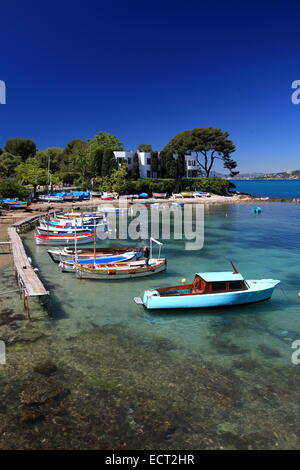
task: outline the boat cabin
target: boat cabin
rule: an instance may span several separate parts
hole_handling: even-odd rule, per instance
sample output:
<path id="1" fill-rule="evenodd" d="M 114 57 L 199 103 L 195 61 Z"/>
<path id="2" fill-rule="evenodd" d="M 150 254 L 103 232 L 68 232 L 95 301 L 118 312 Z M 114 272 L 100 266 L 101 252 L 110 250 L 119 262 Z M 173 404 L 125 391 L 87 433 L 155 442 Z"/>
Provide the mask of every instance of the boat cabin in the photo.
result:
<path id="1" fill-rule="evenodd" d="M 242 275 L 237 272 L 212 272 L 208 273 L 196 273 L 192 284 L 175 286 L 157 289 L 161 296 L 180 295 L 189 295 L 212 294 L 232 292 L 247 290 L 248 288 Z"/>

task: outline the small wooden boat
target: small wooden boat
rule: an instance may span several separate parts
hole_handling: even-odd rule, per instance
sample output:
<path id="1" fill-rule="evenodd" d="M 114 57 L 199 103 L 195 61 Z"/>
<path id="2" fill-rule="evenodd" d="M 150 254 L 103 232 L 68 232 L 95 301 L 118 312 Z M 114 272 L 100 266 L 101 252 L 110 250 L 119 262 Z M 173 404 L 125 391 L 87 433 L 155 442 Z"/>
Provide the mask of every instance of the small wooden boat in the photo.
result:
<path id="1" fill-rule="evenodd" d="M 18 200 L 16 199 L 11 199 L 5 198 L 0 200 L 5 208 L 12 209 L 23 209 L 27 207 L 27 202 Z"/>
<path id="2" fill-rule="evenodd" d="M 199 190 L 195 190 L 193 194 L 194 199 L 195 198 L 202 197 L 211 197 L 211 194 L 208 192 L 204 192 Z"/>
<path id="3" fill-rule="evenodd" d="M 152 195 L 153 198 L 161 198 L 166 199 L 168 195 L 167 193 L 159 193 L 153 192 Z"/>
<path id="4" fill-rule="evenodd" d="M 43 228 L 42 226 L 38 226 L 36 230 L 37 230 L 37 234 L 42 235 L 63 234 L 88 234 L 92 232 L 92 230 L 88 228 L 82 228 L 62 227 L 53 227 L 47 226 L 49 227 Z"/>
<path id="5" fill-rule="evenodd" d="M 64 197 L 63 194 L 47 194 L 45 195 L 40 195 L 38 199 L 41 201 L 48 202 L 62 202 L 64 201 Z"/>
<path id="6" fill-rule="evenodd" d="M 87 259 L 92 258 L 95 252 L 96 257 L 102 256 L 117 255 L 121 255 L 128 252 L 135 252 L 135 258 L 138 259 L 142 256 L 142 248 L 138 247 L 139 248 L 110 248 L 112 247 L 104 248 L 97 248 L 89 248 L 77 249 L 77 259 Z M 66 260 L 69 259 L 74 260 L 76 255 L 76 250 L 72 248 L 68 248 L 64 247 L 63 249 L 51 249 L 47 252 L 54 262 L 58 263 L 62 260 Z"/>
<path id="7" fill-rule="evenodd" d="M 154 258 L 149 260 L 149 265 L 146 265 L 144 260 L 108 264 L 104 265 L 86 265 L 75 264 L 76 276 L 79 279 L 112 280 L 130 279 L 133 278 L 143 277 L 158 273 L 166 270 L 166 258 Z"/>
<path id="8" fill-rule="evenodd" d="M 87 259 L 77 259 L 77 261 L 70 259 L 60 261 L 59 265 L 61 268 L 62 272 L 74 272 L 75 265 L 76 263 L 84 266 L 93 265 L 99 265 L 106 264 L 104 265 L 115 263 L 128 262 L 136 257 L 136 252 L 129 252 L 121 255 L 107 255 L 101 256 L 91 257 Z"/>
<path id="9" fill-rule="evenodd" d="M 62 234 L 42 235 L 38 235 L 40 234 L 35 235 L 35 240 L 37 245 L 48 245 L 57 246 L 64 245 L 62 246 L 69 245 L 73 245 L 93 242 L 95 237 L 95 233 L 91 233 L 77 234 L 72 233 L 70 234 Z"/>
<path id="10" fill-rule="evenodd" d="M 73 228 L 92 228 L 97 227 L 99 223 L 101 223 L 103 219 L 99 218 L 99 220 L 95 220 L 87 219 L 86 220 L 77 218 L 78 219 L 58 219 L 46 220 L 44 219 L 40 220 L 40 227 L 45 229 L 49 227 L 52 228 L 66 228 L 64 229 Z"/>
<path id="11" fill-rule="evenodd" d="M 133 300 L 138 304 L 142 304 L 148 309 L 176 309 L 180 308 L 184 309 L 199 308 L 220 307 L 254 303 L 270 299 L 276 286 L 280 283 L 280 281 L 271 279 L 251 280 L 245 280 L 241 274 L 234 267 L 234 272 L 218 272 L 196 273 L 192 284 L 175 286 L 144 291 L 143 299 L 139 298 Z"/>

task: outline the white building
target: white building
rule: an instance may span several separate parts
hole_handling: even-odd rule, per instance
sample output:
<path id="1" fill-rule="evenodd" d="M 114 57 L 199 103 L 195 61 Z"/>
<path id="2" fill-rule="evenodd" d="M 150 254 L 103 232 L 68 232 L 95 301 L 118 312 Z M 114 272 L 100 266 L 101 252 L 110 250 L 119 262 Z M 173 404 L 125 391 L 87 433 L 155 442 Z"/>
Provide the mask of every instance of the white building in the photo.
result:
<path id="1" fill-rule="evenodd" d="M 139 169 L 141 178 L 152 177 L 157 177 L 157 175 L 152 175 L 151 170 L 151 153 L 143 152 L 137 152 L 139 161 Z M 202 173 L 196 158 L 191 155 L 185 155 L 186 171 L 185 177 L 192 177 L 201 176 Z M 118 164 L 120 166 L 122 162 L 126 161 L 130 171 L 132 169 L 133 161 L 135 152 L 131 151 L 114 151 L 115 156 Z M 173 156 L 176 158 L 176 155 Z"/>

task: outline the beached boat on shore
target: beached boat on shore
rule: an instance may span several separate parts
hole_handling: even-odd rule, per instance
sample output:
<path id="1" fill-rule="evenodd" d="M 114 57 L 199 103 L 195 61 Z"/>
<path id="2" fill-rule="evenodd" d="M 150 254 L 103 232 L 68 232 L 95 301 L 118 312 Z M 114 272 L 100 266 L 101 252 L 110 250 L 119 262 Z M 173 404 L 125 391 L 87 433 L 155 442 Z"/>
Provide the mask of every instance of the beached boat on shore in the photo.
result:
<path id="1" fill-rule="evenodd" d="M 271 279 L 247 280 L 234 268 L 234 272 L 218 272 L 196 273 L 192 284 L 167 287 L 148 290 L 144 292 L 143 298 L 134 298 L 135 302 L 143 305 L 148 309 L 182 309 L 220 307 L 254 303 L 270 299 L 276 286 L 280 283 L 280 281 Z"/>
<path id="2" fill-rule="evenodd" d="M 77 255 L 77 259 L 88 259 L 96 255 L 96 257 L 102 256 L 115 255 L 121 255 L 125 253 L 131 252 L 135 252 L 135 258 L 138 259 L 142 256 L 142 248 L 138 247 L 139 248 L 116 248 L 112 247 L 104 248 L 85 248 L 74 250 L 76 249 L 64 247 L 63 249 L 55 248 L 48 250 L 48 253 L 54 262 L 58 263 L 62 260 L 66 260 L 69 259 L 74 260 Z"/>
<path id="3" fill-rule="evenodd" d="M 27 207 L 27 202 L 18 200 L 17 199 L 13 199 L 3 198 L 5 199 L 0 199 L 0 201 L 5 208 L 14 209 L 23 209 Z"/>
<path id="4" fill-rule="evenodd" d="M 148 266 L 144 260 L 108 264 L 104 265 L 89 265 L 87 266 L 79 264 L 75 264 L 76 276 L 79 279 L 110 280 L 115 280 L 128 279 L 149 276 L 166 270 L 166 258 L 154 258 L 149 260 Z"/>

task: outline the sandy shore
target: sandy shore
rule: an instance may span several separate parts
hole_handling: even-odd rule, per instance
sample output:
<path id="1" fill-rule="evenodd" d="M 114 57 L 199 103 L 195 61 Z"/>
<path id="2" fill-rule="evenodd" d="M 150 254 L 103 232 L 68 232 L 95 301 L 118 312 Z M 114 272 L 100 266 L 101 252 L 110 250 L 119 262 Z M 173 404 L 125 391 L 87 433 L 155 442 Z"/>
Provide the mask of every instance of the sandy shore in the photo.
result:
<path id="1" fill-rule="evenodd" d="M 52 202 L 48 203 L 44 202 L 31 203 L 30 210 L 40 212 L 40 211 L 45 212 L 49 210 L 76 209 L 83 209 L 89 207 L 96 207 L 99 205 L 111 205 L 115 206 L 124 205 L 130 205 L 136 203 L 140 204 L 159 203 L 170 204 L 174 202 L 181 203 L 208 204 L 232 204 L 252 202 L 269 202 L 271 199 L 261 198 L 255 198 L 250 196 L 244 195 L 223 196 L 217 195 L 212 195 L 211 197 L 193 198 L 171 198 L 167 199 L 159 198 L 136 199 L 103 200 L 100 198 L 93 198 L 88 201 L 64 202 L 60 203 Z"/>

